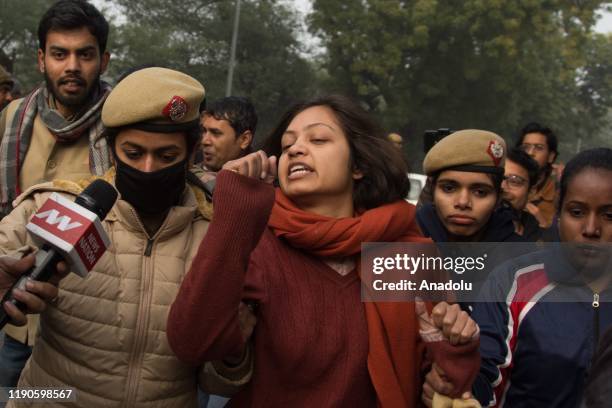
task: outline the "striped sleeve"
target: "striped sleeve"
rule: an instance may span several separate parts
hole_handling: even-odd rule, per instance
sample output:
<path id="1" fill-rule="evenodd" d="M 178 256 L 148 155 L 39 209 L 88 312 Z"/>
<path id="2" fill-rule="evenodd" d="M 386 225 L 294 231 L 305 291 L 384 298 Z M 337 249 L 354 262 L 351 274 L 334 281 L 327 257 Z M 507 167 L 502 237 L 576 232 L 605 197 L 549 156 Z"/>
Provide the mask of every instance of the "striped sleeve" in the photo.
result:
<path id="1" fill-rule="evenodd" d="M 483 406 L 503 406 L 505 395 L 510 386 L 510 379 L 512 368 L 515 363 L 513 353 L 519 341 L 518 333 L 521 323 L 540 298 L 554 288 L 553 284 L 549 283 L 544 268 L 543 264 L 535 264 L 512 271 L 512 264 L 507 264 L 504 270 L 497 270 L 492 273 L 483 288 L 483 298 L 497 300 L 493 302 L 476 303 L 472 317 L 479 324 L 481 332 L 481 369 L 473 388 L 474 394 Z"/>

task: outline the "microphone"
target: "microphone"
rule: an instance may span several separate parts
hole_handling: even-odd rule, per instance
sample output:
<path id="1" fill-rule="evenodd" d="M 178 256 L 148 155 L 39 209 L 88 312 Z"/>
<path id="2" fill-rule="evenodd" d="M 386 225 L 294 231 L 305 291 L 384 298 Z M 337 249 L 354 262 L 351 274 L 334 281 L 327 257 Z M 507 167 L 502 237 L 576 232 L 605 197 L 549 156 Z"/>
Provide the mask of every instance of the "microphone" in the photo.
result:
<path id="1" fill-rule="evenodd" d="M 117 199 L 117 191 L 106 181 L 98 179 L 93 182 L 78 196 L 74 202 L 56 193 L 52 193 L 26 226 L 28 230 L 40 248 L 35 255 L 35 264 L 30 270 L 22 275 L 5 294 L 0 304 L 0 329 L 9 322 L 10 318 L 2 306 L 6 300 L 23 310 L 25 306 L 13 297 L 12 292 L 15 287 L 25 291 L 25 285 L 28 280 L 47 281 L 56 271 L 57 263 L 63 260 L 67 261 L 72 271 L 85 278 L 110 245 L 110 241 L 102 227 L 101 221 L 105 218 Z"/>

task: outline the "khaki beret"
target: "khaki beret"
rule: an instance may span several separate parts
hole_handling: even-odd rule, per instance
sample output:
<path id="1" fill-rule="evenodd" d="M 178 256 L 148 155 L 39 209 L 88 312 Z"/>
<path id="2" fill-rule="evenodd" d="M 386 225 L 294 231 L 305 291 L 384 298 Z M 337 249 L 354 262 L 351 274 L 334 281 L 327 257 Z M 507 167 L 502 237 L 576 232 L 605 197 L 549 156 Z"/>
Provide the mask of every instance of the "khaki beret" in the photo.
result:
<path id="1" fill-rule="evenodd" d="M 468 129 L 455 132 L 443 138 L 430 149 L 425 158 L 423 164 L 424 171 L 428 175 L 432 175 L 441 170 L 452 168 L 456 170 L 503 174 L 506 144 L 503 138 L 492 132 L 474 129 Z"/>
<path id="2" fill-rule="evenodd" d="M 0 85 L 7 84 L 11 86 L 12 86 L 14 82 L 12 77 L 1 65 L 0 67 Z"/>
<path id="3" fill-rule="evenodd" d="M 189 75 L 170 69 L 155 67 L 137 70 L 120 81 L 107 97 L 102 109 L 102 123 L 109 128 L 128 126 L 150 131 L 169 132 L 184 130 L 198 125 L 199 115 L 199 106 L 205 95 L 205 90 L 201 83 Z"/>

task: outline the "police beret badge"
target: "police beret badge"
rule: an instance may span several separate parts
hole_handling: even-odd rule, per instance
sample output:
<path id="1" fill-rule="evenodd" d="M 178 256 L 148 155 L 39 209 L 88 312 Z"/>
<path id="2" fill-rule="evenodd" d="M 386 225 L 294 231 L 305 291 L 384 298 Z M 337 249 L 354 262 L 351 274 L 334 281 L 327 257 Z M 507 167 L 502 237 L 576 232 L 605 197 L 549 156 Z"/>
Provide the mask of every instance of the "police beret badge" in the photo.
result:
<path id="1" fill-rule="evenodd" d="M 487 152 L 492 159 L 495 166 L 498 166 L 500 162 L 504 155 L 504 148 L 502 144 L 498 141 L 496 140 L 491 140 L 488 145 Z"/>
<path id="2" fill-rule="evenodd" d="M 187 112 L 189 108 L 187 103 L 182 97 L 174 95 L 168 103 L 163 109 L 162 114 L 167 117 L 171 120 L 176 122 L 181 120 Z"/>

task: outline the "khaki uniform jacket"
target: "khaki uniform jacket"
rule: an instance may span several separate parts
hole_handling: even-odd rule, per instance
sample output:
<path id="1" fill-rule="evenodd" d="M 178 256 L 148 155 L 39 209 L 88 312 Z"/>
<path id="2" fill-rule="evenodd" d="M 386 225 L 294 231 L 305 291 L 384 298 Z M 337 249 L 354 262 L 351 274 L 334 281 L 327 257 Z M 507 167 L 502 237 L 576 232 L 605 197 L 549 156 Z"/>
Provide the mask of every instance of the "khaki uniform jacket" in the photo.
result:
<path id="1" fill-rule="evenodd" d="M 32 138 L 20 174 L 20 184 L 23 191 L 34 185 L 56 179 L 73 180 L 78 180 L 90 177 L 89 158 L 89 142 L 87 137 L 81 137 L 75 143 L 65 144 L 57 144 L 54 138 L 38 115 L 34 122 Z M 5 332 L 13 338 L 22 343 L 33 346 L 39 321 L 36 315 L 28 316 L 28 324 L 21 327 L 10 325 L 5 326 Z M 10 103 L 2 112 L 0 116 L 0 142 L 12 122 L 17 108 L 22 99 Z"/>
<path id="2" fill-rule="evenodd" d="M 68 385 L 76 388 L 77 403 L 65 403 L 70 407 L 196 407 L 197 368 L 183 363 L 173 355 L 166 338 L 166 323 L 168 312 L 209 224 L 211 208 L 200 191 L 187 186 L 181 204 L 172 208 L 163 224 L 153 237 L 148 236 L 134 210 L 126 201 L 118 200 L 103 222 L 112 245 L 85 279 L 71 274 L 60 282 L 59 295 L 41 315 L 39 335 L 32 354 L 20 378 L 19 387 L 59 387 Z M 26 223 L 53 191 L 59 191 L 72 198 L 82 190 L 76 183 L 55 181 L 30 188 L 16 200 L 15 210 L 0 222 L 0 250 L 6 254 L 25 245 L 34 245 L 25 228 Z M 47 406 L 65 406 L 58 403 Z"/>

